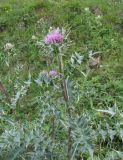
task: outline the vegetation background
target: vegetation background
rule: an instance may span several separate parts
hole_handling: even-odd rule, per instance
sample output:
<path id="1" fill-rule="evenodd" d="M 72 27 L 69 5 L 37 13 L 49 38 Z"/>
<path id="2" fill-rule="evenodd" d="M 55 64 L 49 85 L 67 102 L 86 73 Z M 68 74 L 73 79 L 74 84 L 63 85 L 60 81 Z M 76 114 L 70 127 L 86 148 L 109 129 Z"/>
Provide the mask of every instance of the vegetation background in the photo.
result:
<path id="1" fill-rule="evenodd" d="M 64 160 L 68 159 L 75 160 L 117 160 L 123 159 L 123 1 L 121 0 L 32 0 L 0 0 L 0 160 L 37 160 L 44 159 Z M 59 80 L 55 78 L 48 80 L 44 73 L 50 71 L 49 59 L 48 55 L 49 51 L 42 45 L 42 41 L 51 27 L 60 29 L 69 33 L 67 38 L 63 57 L 65 72 L 65 76 L 68 81 L 68 86 L 71 99 L 71 107 L 72 113 L 71 120 L 69 121 L 59 84 Z M 67 129 L 71 126 L 72 130 L 71 137 L 72 142 L 71 151 L 71 157 L 67 157 L 67 147 L 69 139 Z M 52 138 L 52 119 L 55 115 L 55 143 Z M 7 49 L 7 43 L 12 44 L 12 49 Z M 93 59 L 88 55 L 98 55 Z M 52 68 L 58 69 L 55 62 Z"/>

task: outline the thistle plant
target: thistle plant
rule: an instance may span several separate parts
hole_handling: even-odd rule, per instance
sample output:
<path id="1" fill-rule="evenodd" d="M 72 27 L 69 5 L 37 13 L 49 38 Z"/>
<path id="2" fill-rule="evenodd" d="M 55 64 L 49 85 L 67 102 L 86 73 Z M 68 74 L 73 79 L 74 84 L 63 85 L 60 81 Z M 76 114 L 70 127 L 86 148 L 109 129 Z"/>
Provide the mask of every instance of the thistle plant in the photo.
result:
<path id="1" fill-rule="evenodd" d="M 71 116 L 69 102 L 69 97 L 68 92 L 67 83 L 65 79 L 64 72 L 63 54 L 62 53 L 62 45 L 59 45 L 63 42 L 64 38 L 64 35 L 59 31 L 61 30 L 57 29 L 55 30 L 54 30 L 47 34 L 47 35 L 44 40 L 45 44 L 47 45 L 52 44 L 54 48 L 55 53 L 56 51 L 56 56 L 58 57 L 58 61 L 57 65 L 58 63 L 60 78 L 62 79 L 61 86 L 63 91 L 63 95 L 67 108 L 67 112 L 69 116 L 70 119 Z M 72 145 L 71 142 L 72 144 L 71 133 L 71 127 L 69 127 L 68 130 L 68 160 L 72 159 L 71 158 L 71 149 Z M 56 76 L 57 74 L 57 72 L 55 71 L 51 71 L 48 73 L 52 76 Z M 53 132 L 54 130 L 54 124 L 55 126 L 54 121 L 54 117 L 53 120 Z M 54 138 L 54 133 L 53 136 Z"/>

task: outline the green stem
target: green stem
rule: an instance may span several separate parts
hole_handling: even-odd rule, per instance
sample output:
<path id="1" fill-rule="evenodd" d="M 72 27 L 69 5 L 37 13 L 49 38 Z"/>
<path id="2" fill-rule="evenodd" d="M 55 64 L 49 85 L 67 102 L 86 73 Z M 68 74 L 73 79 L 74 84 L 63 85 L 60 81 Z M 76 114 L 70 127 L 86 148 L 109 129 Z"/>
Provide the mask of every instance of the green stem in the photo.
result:
<path id="1" fill-rule="evenodd" d="M 53 114 L 52 121 L 52 139 L 54 143 L 55 141 L 55 116 Z"/>
<path id="2" fill-rule="evenodd" d="M 71 113 L 69 105 L 69 97 L 68 92 L 67 83 L 64 77 L 64 71 L 63 60 L 61 52 L 59 50 L 58 57 L 59 67 L 59 71 L 62 76 L 62 83 L 61 87 L 62 85 L 64 99 L 66 103 L 68 113 L 69 117 L 69 121 L 70 121 L 71 115 Z M 68 151 L 67 155 L 68 159 L 69 160 L 71 159 L 71 155 L 72 143 L 71 130 L 72 130 L 70 126 L 68 129 Z"/>
<path id="3" fill-rule="evenodd" d="M 0 90 L 6 97 L 8 103 L 11 104 L 11 101 L 10 100 L 7 92 L 1 81 L 0 82 Z"/>
<path id="4" fill-rule="evenodd" d="M 66 81 L 64 77 L 64 69 L 63 62 L 62 55 L 59 51 L 58 57 L 59 67 L 59 71 L 62 77 L 62 86 L 64 98 L 67 103 L 69 101 L 69 97 L 68 92 L 67 85 Z"/>

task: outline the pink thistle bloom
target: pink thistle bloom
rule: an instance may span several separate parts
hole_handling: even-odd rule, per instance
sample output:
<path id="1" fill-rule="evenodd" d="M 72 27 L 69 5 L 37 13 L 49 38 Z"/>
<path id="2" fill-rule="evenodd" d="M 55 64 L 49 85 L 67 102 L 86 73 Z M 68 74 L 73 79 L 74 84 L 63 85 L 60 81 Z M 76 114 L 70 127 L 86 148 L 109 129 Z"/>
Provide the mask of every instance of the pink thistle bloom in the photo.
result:
<path id="1" fill-rule="evenodd" d="M 59 29 L 55 29 L 57 30 L 54 30 L 47 34 L 47 35 L 44 40 L 45 44 L 58 43 L 62 42 L 64 38 L 64 36 L 60 33 Z"/>
<path id="2" fill-rule="evenodd" d="M 53 77 L 57 76 L 58 74 L 59 73 L 55 70 L 51 70 L 50 72 L 49 70 L 49 75 Z"/>

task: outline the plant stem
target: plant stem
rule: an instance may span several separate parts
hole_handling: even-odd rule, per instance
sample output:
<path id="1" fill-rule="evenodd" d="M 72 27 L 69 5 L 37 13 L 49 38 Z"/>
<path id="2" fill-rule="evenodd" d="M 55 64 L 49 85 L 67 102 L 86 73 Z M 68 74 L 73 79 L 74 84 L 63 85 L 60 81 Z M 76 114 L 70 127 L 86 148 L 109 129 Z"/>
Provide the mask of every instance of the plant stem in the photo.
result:
<path id="1" fill-rule="evenodd" d="M 53 115 L 51 117 L 51 127 L 52 129 L 51 134 L 52 142 L 55 143 L 55 114 L 53 112 Z M 50 67 L 52 67 L 53 61 L 53 55 L 52 58 L 50 54 L 49 63 Z"/>
<path id="2" fill-rule="evenodd" d="M 53 114 L 52 121 L 52 139 L 54 143 L 55 141 L 55 116 Z"/>
<path id="3" fill-rule="evenodd" d="M 62 85 L 64 99 L 66 103 L 68 113 L 69 117 L 69 121 L 70 123 L 71 113 L 69 105 L 69 97 L 68 92 L 67 83 L 64 77 L 64 69 L 62 55 L 60 51 L 59 50 L 58 57 L 59 67 L 59 71 L 62 76 L 62 83 L 61 87 Z M 71 131 L 71 127 L 69 127 L 68 130 L 68 151 L 67 155 L 68 159 L 69 160 L 71 159 L 71 155 L 72 143 Z"/>
<path id="4" fill-rule="evenodd" d="M 0 82 L 0 90 L 6 97 L 8 103 L 11 104 L 11 101 L 10 100 L 7 92 L 1 81 Z"/>
<path id="5" fill-rule="evenodd" d="M 62 77 L 62 86 L 64 98 L 67 103 L 69 102 L 69 97 L 68 93 L 66 80 L 64 78 L 64 69 L 63 62 L 62 55 L 60 52 L 58 56 L 59 67 L 59 71 Z"/>
<path id="6" fill-rule="evenodd" d="M 72 159 L 71 158 L 71 155 L 72 143 L 71 131 L 71 127 L 69 127 L 68 130 L 68 160 Z"/>

